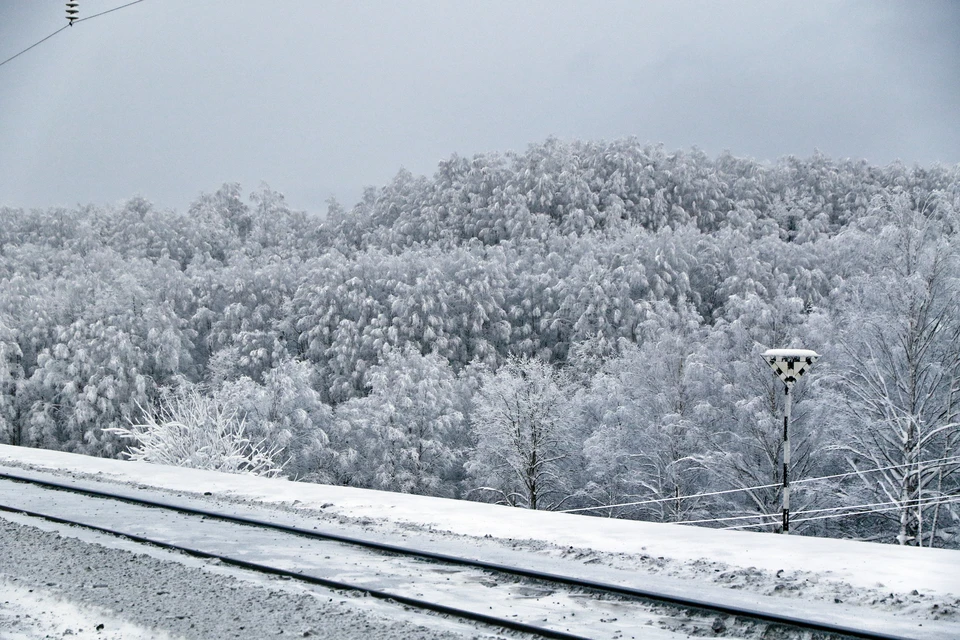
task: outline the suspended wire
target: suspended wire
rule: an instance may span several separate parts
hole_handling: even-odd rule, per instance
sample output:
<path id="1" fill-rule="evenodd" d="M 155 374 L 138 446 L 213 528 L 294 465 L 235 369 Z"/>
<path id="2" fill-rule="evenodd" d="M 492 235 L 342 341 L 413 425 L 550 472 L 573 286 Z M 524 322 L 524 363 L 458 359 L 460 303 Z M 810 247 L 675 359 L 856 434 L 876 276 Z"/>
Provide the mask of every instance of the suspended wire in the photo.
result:
<path id="1" fill-rule="evenodd" d="M 77 23 L 92 19 L 125 8 L 139 3 L 145 0 L 135 0 L 128 3 L 96 14 L 75 20 Z"/>
<path id="2" fill-rule="evenodd" d="M 737 525 L 732 525 L 718 528 L 721 530 L 736 530 L 759 527 L 767 527 L 776 525 L 781 523 L 779 520 L 774 520 L 764 523 L 752 523 Z M 776 515 L 779 519 L 780 514 Z M 791 520 L 791 524 L 795 521 Z"/>
<path id="3" fill-rule="evenodd" d="M 940 463 L 936 466 L 942 466 L 956 462 L 960 462 L 960 455 L 936 459 L 920 461 L 912 463 L 908 463 L 855 471 L 825 476 L 795 480 L 791 480 L 791 484 L 795 484 L 848 477 L 905 467 L 914 467 L 927 464 Z"/>
<path id="4" fill-rule="evenodd" d="M 797 512 L 797 514 L 806 513 L 820 513 L 831 511 L 858 509 L 860 510 L 795 519 L 791 518 L 791 524 L 812 521 L 883 512 L 915 507 L 925 507 L 960 502 L 960 495 L 949 495 L 926 499 L 911 500 L 909 504 L 902 504 L 898 501 L 857 505 Z M 725 530 L 729 530 L 768 526 L 778 523 L 774 521 L 769 523 L 751 523 L 721 527 Z M 770 516 L 779 518 L 781 514 L 774 514 Z M 879 506 L 880 508 L 865 509 L 874 506 Z"/>
<path id="5" fill-rule="evenodd" d="M 0 62 L 0 66 L 4 65 L 53 37 L 72 25 L 68 23 L 42 39 L 3 61 Z M 77 23 L 92 19 L 130 6 L 145 1 L 143 0 L 135 0 L 126 4 L 86 17 L 73 20 Z"/>
<path id="6" fill-rule="evenodd" d="M 949 495 L 926 499 L 920 498 L 907 501 L 889 501 L 813 509 L 791 512 L 791 522 L 801 522 L 811 519 L 819 519 L 817 518 L 793 519 L 792 516 L 808 514 L 833 512 L 876 507 L 887 507 L 894 504 L 889 509 L 909 508 L 913 506 L 924 506 L 942 498 L 960 498 L 960 496 Z M 697 524 L 730 521 L 735 520 L 763 518 L 781 518 L 780 512 L 775 514 L 758 514 L 705 519 L 675 522 L 675 524 Z M 736 525 L 728 528 L 739 528 L 751 526 L 766 526 L 766 523 L 754 523 L 756 524 Z M 867 510 L 856 513 L 869 513 L 873 511 Z M 836 515 L 841 516 L 850 514 L 844 513 Z"/>
<path id="7" fill-rule="evenodd" d="M 793 515 L 800 515 L 838 511 L 846 509 L 861 509 L 871 507 L 882 507 L 890 505 L 900 505 L 906 508 L 912 506 L 920 506 L 927 500 L 932 500 L 947 497 L 955 497 L 951 495 L 945 496 L 938 496 L 930 498 L 921 498 L 906 500 L 893 500 L 881 502 L 825 508 L 798 511 L 790 513 Z"/>
<path id="8" fill-rule="evenodd" d="M 782 483 L 771 484 L 686 495 L 644 500 L 640 501 L 577 508 L 557 511 L 561 513 L 572 513 L 630 506 L 638 506 L 728 494 L 733 493 L 771 488 L 782 488 Z M 916 463 L 902 464 L 818 477 L 795 480 L 791 481 L 791 485 L 854 476 L 905 467 L 913 467 L 919 464 L 927 464 L 938 463 L 942 465 L 960 461 L 960 455 L 922 461 Z"/>
<path id="9" fill-rule="evenodd" d="M 681 500 L 733 493 L 782 486 L 778 483 L 776 484 L 760 485 L 752 487 L 725 490 L 664 498 L 652 499 L 636 502 L 622 503 L 610 505 L 603 505 L 591 507 L 587 507 L 558 511 L 561 513 L 573 513 L 585 511 L 626 506 L 636 506 Z"/>
<path id="10" fill-rule="evenodd" d="M 818 520 L 830 519 L 850 516 L 851 515 L 861 515 L 902 509 L 915 506 L 922 507 L 956 503 L 960 502 L 960 496 L 945 496 L 940 498 L 923 501 L 917 504 L 905 505 L 900 505 L 862 511 L 817 516 L 795 520 L 791 520 L 792 523 L 797 523 Z"/>
<path id="11" fill-rule="evenodd" d="M 718 522 L 747 519 L 764 518 L 780 518 L 781 514 L 758 514 L 739 516 L 732 516 L 716 518 L 693 520 L 675 522 L 670 524 L 696 524 Z"/>
<path id="12" fill-rule="evenodd" d="M 23 50 L 0 63 L 0 67 L 13 60 L 54 36 L 70 26 L 71 25 L 67 24 L 52 33 L 44 38 Z"/>

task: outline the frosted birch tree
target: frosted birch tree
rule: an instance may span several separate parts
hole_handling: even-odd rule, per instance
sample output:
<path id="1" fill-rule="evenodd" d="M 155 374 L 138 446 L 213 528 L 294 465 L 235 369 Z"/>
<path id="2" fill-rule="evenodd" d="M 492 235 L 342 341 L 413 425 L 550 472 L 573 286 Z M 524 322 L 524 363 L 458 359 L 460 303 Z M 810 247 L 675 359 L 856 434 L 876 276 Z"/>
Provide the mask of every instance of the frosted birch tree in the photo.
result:
<path id="1" fill-rule="evenodd" d="M 274 459 L 285 461 L 284 472 L 292 478 L 325 481 L 332 480 L 326 468 L 330 454 L 328 433 L 332 420 L 332 409 L 320 400 L 320 395 L 314 388 L 314 371 L 307 363 L 287 360 L 264 373 L 261 384 L 246 376 L 234 381 L 224 382 L 212 393 L 219 403 L 244 417 L 247 437 L 252 440 L 267 442 L 276 452 Z"/>
<path id="2" fill-rule="evenodd" d="M 421 355 L 417 349 L 409 347 L 388 350 L 382 363 L 372 368 L 368 377 L 373 388 L 368 396 L 351 400 L 337 408 L 337 426 L 339 445 L 352 451 L 341 459 L 349 465 L 350 483 L 399 492 L 454 497 L 466 441 L 463 399 L 460 384 L 449 365 L 435 354 Z"/>
<path id="3" fill-rule="evenodd" d="M 471 423 L 478 442 L 466 466 L 476 494 L 483 498 L 518 507 L 548 510 L 559 508 L 571 495 L 569 486 L 570 466 L 579 448 L 573 437 L 572 422 L 567 385 L 561 373 L 548 364 L 536 359 L 522 359 L 512 358 L 498 372 L 485 375 L 475 400 Z"/>
<path id="4" fill-rule="evenodd" d="M 838 402 L 850 432 L 849 441 L 837 447 L 849 456 L 849 464 L 860 473 L 864 495 L 879 507 L 875 511 L 896 529 L 895 540 L 903 545 L 933 544 L 944 518 L 957 522 L 960 518 L 956 505 L 940 505 L 946 487 L 955 482 L 960 468 L 955 459 L 960 431 L 960 302 L 958 254 L 946 236 L 943 223 L 903 195 L 875 201 L 873 224 L 853 232 L 851 240 L 869 249 L 879 273 L 849 282 L 843 302 L 845 313 L 842 341 L 847 365 L 839 375 Z"/>
<path id="5" fill-rule="evenodd" d="M 18 399 L 18 392 L 23 380 L 22 352 L 16 340 L 16 336 L 11 326 L 11 322 L 0 315 L 0 441 L 17 446 L 25 444 Z"/>
<path id="6" fill-rule="evenodd" d="M 577 398 L 579 417 L 588 435 L 584 443 L 584 456 L 586 463 L 585 506 L 598 505 L 597 513 L 659 521 L 676 521 L 693 517 L 703 505 L 697 500 L 668 499 L 699 492 L 704 473 L 692 457 L 705 447 L 701 415 L 705 410 L 699 397 L 705 350 L 700 320 L 690 305 L 684 302 L 678 311 L 664 301 L 649 306 L 640 329 L 645 339 L 638 345 L 623 341 L 619 356 L 606 361 Z M 622 503 L 619 507 L 599 508 Z"/>

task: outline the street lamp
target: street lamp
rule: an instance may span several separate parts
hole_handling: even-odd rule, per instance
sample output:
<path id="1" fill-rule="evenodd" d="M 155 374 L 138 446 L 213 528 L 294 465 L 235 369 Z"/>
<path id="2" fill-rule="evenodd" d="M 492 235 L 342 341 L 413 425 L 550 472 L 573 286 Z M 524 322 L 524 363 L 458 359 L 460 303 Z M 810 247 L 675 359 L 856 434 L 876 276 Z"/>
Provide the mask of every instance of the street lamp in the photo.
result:
<path id="1" fill-rule="evenodd" d="M 790 462 L 789 426 L 791 413 L 791 390 L 793 385 L 810 367 L 820 357 L 815 351 L 802 349 L 771 349 L 764 352 L 762 356 L 785 385 L 785 403 L 783 423 L 783 479 L 782 502 L 782 534 L 789 534 L 789 473 L 788 469 Z"/>

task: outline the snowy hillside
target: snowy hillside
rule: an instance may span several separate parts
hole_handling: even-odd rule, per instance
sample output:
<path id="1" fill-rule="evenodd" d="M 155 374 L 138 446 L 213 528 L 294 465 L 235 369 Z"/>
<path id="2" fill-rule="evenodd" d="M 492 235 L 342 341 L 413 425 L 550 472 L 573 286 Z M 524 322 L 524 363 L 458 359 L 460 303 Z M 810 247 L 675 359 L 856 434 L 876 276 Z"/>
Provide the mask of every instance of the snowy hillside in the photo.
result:
<path id="1" fill-rule="evenodd" d="M 239 509 L 254 506 L 272 513 L 271 517 L 309 516 L 325 528 L 360 528 L 365 537 L 419 543 L 444 552 L 490 558 L 521 554 L 527 565 L 550 571 L 568 571 L 572 562 L 583 575 L 686 595 L 790 610 L 844 623 L 869 624 L 886 631 L 915 635 L 921 624 L 934 637 L 960 637 L 960 551 L 905 547 L 851 541 L 732 531 L 541 512 L 453 500 L 145 464 L 0 445 L 0 465 L 27 473 L 53 473 L 61 478 L 124 484 L 131 490 L 156 489 L 225 501 Z"/>
<path id="2" fill-rule="evenodd" d="M 760 355 L 769 348 L 805 348 L 823 354 L 792 392 L 790 477 L 793 533 L 960 549 L 960 386 L 960 167 L 885 167 L 818 156 L 766 164 L 722 154 L 673 152 L 632 139 L 604 142 L 548 140 L 521 153 L 492 153 L 442 162 L 431 177 L 404 172 L 348 210 L 334 205 L 324 220 L 291 209 L 280 194 L 265 187 L 246 196 L 236 183 L 199 196 L 187 211 L 165 211 L 138 197 L 114 207 L 22 210 L 0 207 L 0 443 L 122 459 L 133 446 L 149 462 L 225 470 L 236 464 L 314 482 L 554 510 L 593 509 L 597 515 L 653 522 L 696 522 L 768 532 L 781 526 L 783 389 Z M 163 435 L 166 422 L 188 425 L 190 435 L 243 432 L 260 450 L 224 464 Z M 512 425 L 522 425 L 524 438 L 510 439 Z"/>

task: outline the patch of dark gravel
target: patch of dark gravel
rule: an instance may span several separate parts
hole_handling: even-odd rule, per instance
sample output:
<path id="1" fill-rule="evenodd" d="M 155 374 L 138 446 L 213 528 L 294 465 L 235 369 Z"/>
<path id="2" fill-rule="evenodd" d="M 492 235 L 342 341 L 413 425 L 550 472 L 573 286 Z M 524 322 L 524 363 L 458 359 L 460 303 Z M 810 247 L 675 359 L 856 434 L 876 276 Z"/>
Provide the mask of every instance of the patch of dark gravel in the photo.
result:
<path id="1" fill-rule="evenodd" d="M 303 591 L 271 587 L 140 553 L 93 544 L 0 518 L 0 574 L 23 586 L 32 586 L 60 594 L 63 598 L 80 605 L 95 605 L 111 611 L 118 617 L 145 628 L 162 630 L 173 635 L 206 640 L 279 637 L 375 640 L 405 638 L 428 640 L 491 636 L 481 633 L 458 634 L 383 616 L 350 605 L 351 597 L 323 590 Z"/>

